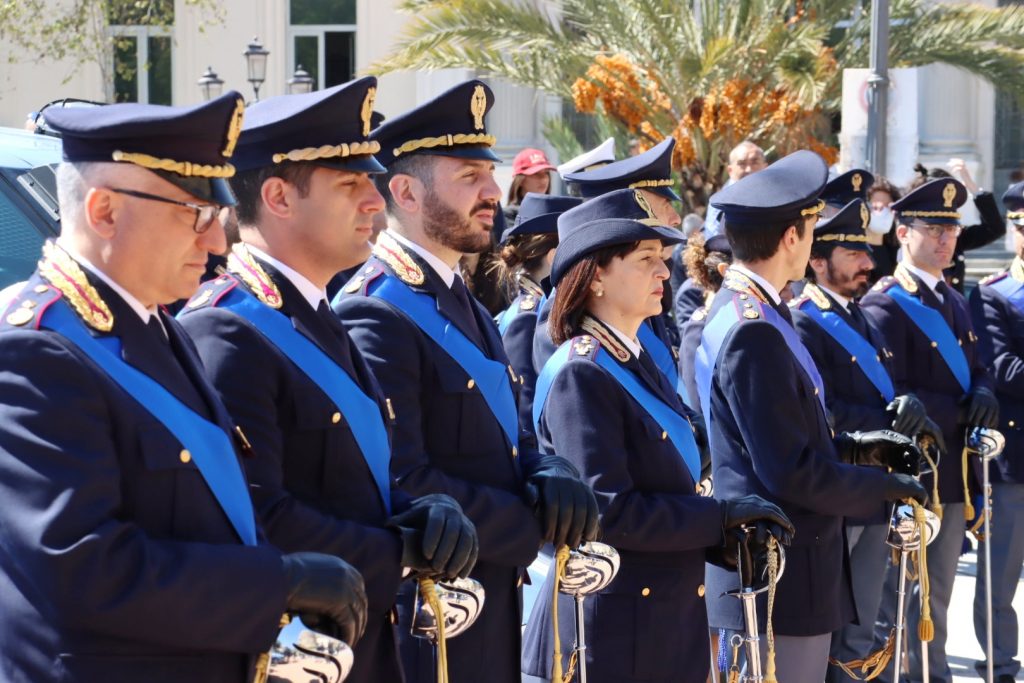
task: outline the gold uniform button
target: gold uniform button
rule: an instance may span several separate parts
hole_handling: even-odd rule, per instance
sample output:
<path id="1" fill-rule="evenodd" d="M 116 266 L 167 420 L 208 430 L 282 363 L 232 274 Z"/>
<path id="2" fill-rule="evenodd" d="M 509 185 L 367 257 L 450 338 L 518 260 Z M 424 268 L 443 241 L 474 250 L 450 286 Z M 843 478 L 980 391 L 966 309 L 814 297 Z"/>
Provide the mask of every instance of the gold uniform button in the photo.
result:
<path id="1" fill-rule="evenodd" d="M 663 431 L 661 434 L 661 440 L 665 441 L 668 437 L 667 431 Z"/>
<path id="2" fill-rule="evenodd" d="M 650 588 L 646 587 L 644 587 L 641 592 L 642 597 L 647 597 L 649 596 L 651 592 Z"/>
<path id="3" fill-rule="evenodd" d="M 1009 421 L 1008 422 L 1008 426 L 1012 428 L 1013 427 L 1015 426 L 1015 421 L 1011 420 Z"/>
<path id="4" fill-rule="evenodd" d="M 523 584 L 523 578 L 520 576 L 517 580 L 517 587 L 521 587 Z"/>
<path id="5" fill-rule="evenodd" d="M 190 462 L 192 459 L 191 453 L 186 449 L 182 449 L 179 456 L 181 462 L 186 464 Z"/>
<path id="6" fill-rule="evenodd" d="M 475 386 L 475 380 L 471 379 L 467 382 L 467 388 L 472 390 Z"/>
<path id="7" fill-rule="evenodd" d="M 852 356 L 851 359 L 851 363 L 856 363 L 857 359 L 856 356 Z"/>
<path id="8" fill-rule="evenodd" d="M 936 341 L 932 341 L 931 343 L 931 347 L 933 348 L 937 348 L 938 345 Z"/>
<path id="9" fill-rule="evenodd" d="M 334 424 L 338 424 L 341 420 L 341 416 L 340 412 L 334 412 L 331 417 L 331 422 Z"/>
<path id="10" fill-rule="evenodd" d="M 814 394 L 815 396 L 819 395 L 819 390 L 816 386 L 814 390 Z"/>
<path id="11" fill-rule="evenodd" d="M 700 584 L 697 589 L 697 595 L 702 598 L 705 596 L 706 589 L 704 584 Z"/>
<path id="12" fill-rule="evenodd" d="M 518 453 L 518 451 L 517 447 L 513 446 L 512 449 L 512 454 L 513 458 L 517 457 Z"/>

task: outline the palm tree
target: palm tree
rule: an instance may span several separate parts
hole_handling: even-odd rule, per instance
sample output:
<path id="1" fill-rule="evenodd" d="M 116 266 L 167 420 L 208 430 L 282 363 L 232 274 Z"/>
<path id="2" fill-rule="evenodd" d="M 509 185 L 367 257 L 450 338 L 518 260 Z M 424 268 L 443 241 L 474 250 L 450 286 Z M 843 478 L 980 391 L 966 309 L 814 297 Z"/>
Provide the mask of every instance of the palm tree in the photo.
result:
<path id="1" fill-rule="evenodd" d="M 394 52 L 372 68 L 377 73 L 405 69 L 470 68 L 573 100 L 578 111 L 598 116 L 648 147 L 672 134 L 677 140 L 675 164 L 680 170 L 689 207 L 698 209 L 723 180 L 727 152 L 742 139 L 755 139 L 770 153 L 782 154 L 807 146 L 834 160 L 838 151 L 831 145 L 831 118 L 840 111 L 841 67 L 867 67 L 870 10 L 859 0 L 404 0 L 400 9 L 415 16 Z M 936 4 L 928 0 L 892 0 L 890 65 L 907 68 L 938 62 L 954 65 L 1016 92 L 1024 92 L 1024 7 L 988 8 L 970 4 Z M 565 130 L 554 128 L 548 138 L 565 143 Z"/>

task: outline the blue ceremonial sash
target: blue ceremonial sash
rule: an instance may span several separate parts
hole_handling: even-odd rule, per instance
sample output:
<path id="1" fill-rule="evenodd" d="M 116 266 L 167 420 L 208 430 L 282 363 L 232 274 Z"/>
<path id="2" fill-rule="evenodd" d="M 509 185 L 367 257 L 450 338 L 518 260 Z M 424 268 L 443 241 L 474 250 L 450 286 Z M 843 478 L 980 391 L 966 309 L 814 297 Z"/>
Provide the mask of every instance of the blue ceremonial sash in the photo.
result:
<path id="1" fill-rule="evenodd" d="M 735 302 L 730 302 L 720 308 L 711 321 L 705 326 L 695 360 L 695 374 L 702 411 L 709 429 L 712 421 L 710 392 L 714 372 L 722 345 L 727 334 L 740 319 L 739 308 Z M 781 333 L 789 349 L 816 389 L 816 395 L 823 411 L 827 414 L 823 381 L 811 356 L 802 343 L 793 327 L 770 305 L 763 305 L 759 307 L 760 315 Z M 774 359 L 765 358 L 763 362 L 778 362 Z"/>
<path id="2" fill-rule="evenodd" d="M 390 446 L 386 427 L 377 401 L 364 393 L 351 376 L 318 346 L 297 330 L 285 315 L 263 304 L 245 290 L 235 287 L 217 306 L 231 311 L 250 322 L 262 335 L 283 353 L 315 384 L 326 394 L 344 416 L 376 484 L 386 510 L 390 513 Z"/>
<path id="3" fill-rule="evenodd" d="M 84 325 L 63 300 L 57 300 L 43 314 L 41 326 L 59 333 L 75 345 L 101 368 L 130 396 L 171 432 L 189 452 L 206 483 L 244 544 L 250 546 L 257 545 L 255 517 L 247 485 L 230 438 L 222 428 L 200 416 L 152 378 L 125 362 L 121 357 L 121 341 L 113 336 L 101 340 L 91 336 Z"/>
<path id="4" fill-rule="evenodd" d="M 518 313 L 518 298 L 511 303 L 509 307 L 504 310 L 495 317 L 495 321 L 498 327 L 499 333 L 502 337 L 503 336 Z"/>
<path id="5" fill-rule="evenodd" d="M 604 349 L 599 348 L 593 360 L 608 372 L 626 391 L 663 429 L 682 458 L 694 481 L 700 481 L 700 456 L 690 422 L 648 389 L 633 372 L 616 362 Z M 539 420 L 552 383 L 560 370 L 569 360 L 572 349 L 572 339 L 561 345 L 544 366 L 538 378 L 534 400 L 533 415 L 535 429 L 539 431 Z"/>
<path id="6" fill-rule="evenodd" d="M 652 327 L 645 320 L 638 329 L 637 338 L 643 348 L 651 354 L 651 358 L 669 381 L 670 386 L 678 388 L 680 382 L 676 363 L 671 350 L 658 335 L 654 332 Z"/>
<path id="7" fill-rule="evenodd" d="M 371 284 L 369 294 L 380 298 L 390 303 L 407 316 L 472 378 L 507 437 L 512 447 L 518 450 L 519 425 L 516 399 L 510 383 L 509 368 L 504 364 L 490 359 L 449 320 L 438 310 L 436 299 L 429 295 L 415 292 L 397 278 L 385 273 Z"/>
<path id="8" fill-rule="evenodd" d="M 1017 280 L 1011 275 L 1007 275 L 1006 277 L 988 286 L 1002 295 L 1019 311 L 1024 313 L 1024 283 Z"/>
<path id="9" fill-rule="evenodd" d="M 892 401 L 895 396 L 895 390 L 889 374 L 879 358 L 877 349 L 837 313 L 829 310 L 822 310 L 811 301 L 799 309 L 805 313 L 821 327 L 854 358 L 861 371 L 880 393 L 886 402 Z"/>
<path id="10" fill-rule="evenodd" d="M 965 393 L 971 388 L 971 374 L 966 357 L 957 339 L 940 312 L 928 306 L 910 294 L 898 283 L 886 290 L 890 297 L 896 302 L 909 318 L 928 339 L 934 342 L 945 363 Z"/>

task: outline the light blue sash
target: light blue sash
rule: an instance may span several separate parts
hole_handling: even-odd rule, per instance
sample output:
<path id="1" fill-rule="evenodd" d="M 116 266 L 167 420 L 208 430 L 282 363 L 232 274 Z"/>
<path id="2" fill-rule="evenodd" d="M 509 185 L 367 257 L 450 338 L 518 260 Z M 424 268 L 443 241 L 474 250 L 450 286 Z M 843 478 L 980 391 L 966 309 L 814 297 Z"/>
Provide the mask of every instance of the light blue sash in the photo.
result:
<path id="1" fill-rule="evenodd" d="M 160 384 L 122 359 L 120 341 L 117 337 L 94 338 L 63 300 L 58 300 L 45 311 L 40 325 L 60 334 L 74 344 L 103 370 L 128 394 L 171 432 L 189 452 L 206 483 L 244 544 L 250 546 L 257 545 L 255 518 L 247 484 L 230 438 L 222 428 L 197 414 Z"/>
<path id="2" fill-rule="evenodd" d="M 519 426 L 516 399 L 510 383 L 509 368 L 504 364 L 490 359 L 449 320 L 438 310 L 436 299 L 429 295 L 415 292 L 402 282 L 388 273 L 384 273 L 369 286 L 368 293 L 390 303 L 407 316 L 429 337 L 460 365 L 473 380 L 505 433 L 512 447 L 518 449 Z"/>
<path id="3" fill-rule="evenodd" d="M 700 480 L 700 456 L 690 422 L 648 389 L 634 373 L 614 360 L 602 347 L 597 350 L 594 361 L 608 372 L 626 391 L 655 421 L 666 433 L 683 460 L 695 483 Z M 534 428 L 539 430 L 539 420 L 552 383 L 560 370 L 569 360 L 572 349 L 572 339 L 562 344 L 546 363 L 538 378 L 533 409 Z"/>
<path id="4" fill-rule="evenodd" d="M 1018 311 L 1024 313 L 1024 282 L 1017 281 L 1012 275 L 1008 275 L 999 281 L 987 286 L 998 292 L 1010 301 Z"/>
<path id="5" fill-rule="evenodd" d="M 898 304 L 908 317 L 929 340 L 933 341 L 945 363 L 965 393 L 971 388 L 971 374 L 966 357 L 957 339 L 940 312 L 910 294 L 898 283 L 886 290 L 890 297 Z"/>
<path id="6" fill-rule="evenodd" d="M 217 306 L 229 310 L 247 320 L 269 341 L 283 353 L 315 384 L 326 394 L 344 416 L 376 484 L 386 510 L 390 513 L 390 446 L 386 427 L 377 401 L 364 393 L 351 376 L 319 347 L 296 329 L 285 315 L 263 304 L 246 291 L 236 286 Z"/>

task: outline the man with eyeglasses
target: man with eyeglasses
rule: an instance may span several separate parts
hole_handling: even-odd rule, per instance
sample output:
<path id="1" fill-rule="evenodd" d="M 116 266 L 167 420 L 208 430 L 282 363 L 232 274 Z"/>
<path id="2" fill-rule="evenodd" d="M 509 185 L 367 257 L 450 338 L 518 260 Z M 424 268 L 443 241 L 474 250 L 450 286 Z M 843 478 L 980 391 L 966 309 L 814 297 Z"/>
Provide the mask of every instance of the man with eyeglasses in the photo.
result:
<path id="1" fill-rule="evenodd" d="M 950 455 L 939 464 L 937 488 L 944 512 L 940 532 L 928 548 L 928 565 L 931 593 L 931 610 L 935 636 L 928 648 L 930 680 L 951 682 L 952 678 L 945 654 L 947 613 L 964 534 L 966 505 L 980 488 L 972 467 L 961 460 L 966 428 L 998 426 L 999 407 L 965 298 L 946 284 L 941 273 L 951 259 L 961 230 L 959 208 L 967 199 L 967 190 L 958 180 L 937 179 L 915 189 L 892 205 L 897 220 L 896 234 L 905 255 L 893 275 L 882 279 L 862 301 L 863 310 L 877 323 L 892 353 L 893 383 L 914 393 L 925 405 L 928 415 L 939 425 Z M 907 632 L 910 638 L 910 680 L 919 682 L 922 677 L 921 647 L 916 638 L 921 609 L 917 586 L 910 601 Z"/>
<path id="2" fill-rule="evenodd" d="M 366 599 L 359 573 L 336 557 L 312 553 L 284 554 L 262 541 L 240 460 L 250 454 L 247 442 L 204 377 L 200 360 L 180 326 L 159 307 L 194 293 L 209 254 L 226 249 L 222 222 L 234 200 L 226 182 L 245 107 L 241 96 L 233 92 L 191 109 L 128 104 L 49 111 L 46 122 L 63 136 L 64 163 L 56 171 L 62 224 L 59 239 L 46 243 L 39 267 L 0 318 L 0 590 L 0 678 L 6 681 L 157 681 L 248 682 L 278 635 L 283 612 L 295 612 L 357 640 L 365 622 Z"/>
<path id="3" fill-rule="evenodd" d="M 1024 559 L 1024 533 L 1019 533 L 1024 521 L 1024 460 L 1020 457 L 1024 444 L 1024 375 L 1020 372 L 1024 364 L 1024 183 L 1016 183 L 1007 189 L 1002 198 L 1013 233 L 1015 257 L 1009 269 L 982 280 L 969 297 L 973 320 L 979 332 L 982 348 L 988 353 L 1000 406 L 999 430 L 1006 436 L 1006 447 L 991 471 L 993 535 L 991 553 L 993 628 L 993 668 L 997 683 L 1012 683 L 1021 667 L 1018 658 L 1018 617 L 1012 605 Z M 986 650 L 986 610 L 985 581 L 976 582 L 974 606 L 975 633 L 982 650 Z M 985 555 L 979 544 L 978 575 L 983 576 L 985 569 Z M 988 662 L 975 663 L 980 675 L 985 676 Z"/>

